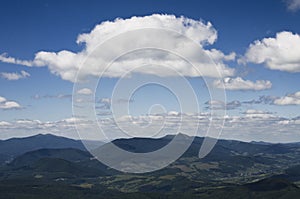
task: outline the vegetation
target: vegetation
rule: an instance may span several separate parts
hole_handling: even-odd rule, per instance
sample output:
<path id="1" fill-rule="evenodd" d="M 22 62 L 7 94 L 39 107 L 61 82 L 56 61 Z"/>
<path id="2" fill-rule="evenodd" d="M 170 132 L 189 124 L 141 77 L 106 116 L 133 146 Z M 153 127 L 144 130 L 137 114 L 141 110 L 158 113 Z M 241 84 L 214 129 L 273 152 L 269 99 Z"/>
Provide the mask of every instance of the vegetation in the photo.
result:
<path id="1" fill-rule="evenodd" d="M 43 198 L 95 198 L 99 199 L 104 198 L 231 198 L 299 198 L 300 192 L 298 186 L 300 182 L 300 144 L 283 144 L 249 143 L 234 141 L 221 140 L 207 157 L 199 159 L 197 154 L 203 140 L 202 138 L 195 138 L 191 146 L 184 155 L 175 162 L 163 169 L 155 172 L 143 174 L 126 174 L 111 169 L 96 160 L 87 152 L 78 148 L 78 143 L 63 138 L 60 142 L 75 143 L 73 148 L 69 144 L 64 148 L 49 148 L 26 151 L 0 167 L 0 198 L 24 198 L 28 199 Z M 120 148 L 137 152 L 146 152 L 153 151 L 169 143 L 171 136 L 159 139 L 124 139 L 115 141 Z M 46 136 L 38 139 L 49 139 L 53 141 L 53 137 Z M 0 148 L 3 143 L 7 145 L 4 141 L 0 141 Z M 35 145 L 33 140 L 31 148 Z"/>

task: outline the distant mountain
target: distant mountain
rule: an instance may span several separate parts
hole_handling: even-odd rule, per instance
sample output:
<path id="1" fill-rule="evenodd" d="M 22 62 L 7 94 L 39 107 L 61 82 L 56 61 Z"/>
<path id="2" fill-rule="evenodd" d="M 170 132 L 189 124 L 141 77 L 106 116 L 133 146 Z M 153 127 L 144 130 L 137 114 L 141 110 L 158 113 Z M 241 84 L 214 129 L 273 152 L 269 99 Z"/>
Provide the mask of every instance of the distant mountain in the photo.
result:
<path id="1" fill-rule="evenodd" d="M 11 154 L 15 156 L 10 163 L 0 166 L 0 191 L 4 198 L 15 198 L 10 194 L 14 194 L 20 198 L 25 198 L 29 195 L 45 198 L 45 189 L 48 195 L 52 194 L 50 198 L 62 198 L 62 192 L 66 193 L 65 198 L 82 198 L 92 196 L 88 198 L 99 198 L 100 194 L 104 198 L 109 198 L 116 193 L 115 198 L 222 198 L 298 198 L 300 190 L 296 185 L 300 180 L 300 146 L 293 144 L 270 144 L 250 142 L 244 142 L 233 140 L 219 140 L 211 152 L 206 157 L 199 159 L 198 153 L 204 139 L 200 137 L 195 138 L 180 134 L 175 144 L 180 147 L 182 143 L 188 142 L 192 143 L 185 153 L 177 160 L 163 169 L 153 172 L 141 174 L 131 174 L 119 172 L 108 167 L 97 160 L 84 148 L 80 141 L 49 135 L 40 135 L 26 138 L 1 141 L 0 145 L 7 141 L 13 151 L 10 152 L 6 142 L 6 151 L 1 151 L 4 157 Z M 114 140 L 113 143 L 124 150 L 139 153 L 145 153 L 157 150 L 171 142 L 175 135 L 170 135 L 160 138 L 135 138 Z M 107 150 L 110 144 L 104 144 L 94 150 L 111 154 Z M 126 157 L 119 157 L 118 161 L 126 160 Z M 91 145 L 95 147 L 98 144 L 91 141 Z M 135 169 L 140 165 L 134 163 Z M 33 146 L 29 145 L 31 140 Z"/>
<path id="2" fill-rule="evenodd" d="M 218 140 L 215 146 L 212 151 L 208 156 L 222 156 L 223 153 L 228 155 L 232 154 L 237 155 L 244 155 L 267 154 L 282 154 L 292 152 L 296 148 L 298 148 L 298 146 L 287 144 L 275 144 L 267 143 L 245 142 L 233 140 Z M 141 138 L 119 139 L 113 140 L 113 144 L 127 151 L 138 153 L 145 153 L 155 151 L 169 144 L 174 137 L 174 135 L 168 135 L 161 138 Z M 179 134 L 176 142 L 181 143 L 188 141 L 192 143 L 191 145 L 185 153 L 184 156 L 198 156 L 199 150 L 203 142 L 204 138 L 200 137 L 191 137 L 183 134 Z M 105 144 L 94 150 L 101 150 L 106 147 Z"/>
<path id="3" fill-rule="evenodd" d="M 250 143 L 256 144 L 267 145 L 271 145 L 272 143 L 261 141 L 251 141 Z"/>
<path id="4" fill-rule="evenodd" d="M 98 161 L 93 158 L 89 152 L 71 148 L 67 148 L 65 149 L 40 149 L 33 151 L 31 151 L 16 157 L 12 162 L 6 165 L 2 168 L 2 172 L 6 174 L 10 172 L 10 178 L 14 178 L 14 176 L 24 176 L 32 175 L 32 173 L 52 173 L 51 175 L 47 175 L 48 177 L 55 176 L 53 173 L 56 173 L 58 176 L 63 177 L 94 176 L 92 177 L 100 176 L 104 176 L 108 174 L 115 174 L 116 172 L 110 170 L 104 165 Z"/>
<path id="5" fill-rule="evenodd" d="M 152 152 L 158 150 L 168 144 L 171 140 L 169 137 L 165 137 L 163 138 L 139 138 L 121 139 L 117 139 L 113 141 L 113 145 L 114 144 L 120 148 L 134 153 L 143 153 Z M 105 145 L 99 147 L 101 148 L 105 148 Z"/>
<path id="6" fill-rule="evenodd" d="M 233 175 L 244 182 L 266 174 L 272 172 L 276 173 L 282 171 L 291 165 L 300 164 L 300 152 L 299 147 L 291 146 L 288 144 L 260 144 L 231 140 L 218 140 L 216 144 L 210 153 L 206 157 L 199 159 L 198 154 L 204 139 L 200 137 L 189 137 L 185 135 L 180 135 L 175 144 L 179 147 L 186 141 L 192 142 L 190 146 L 184 154 L 175 162 L 162 170 L 156 171 L 157 175 L 176 174 L 188 175 L 197 180 L 208 180 L 217 176 L 219 178 L 226 179 L 230 182 Z M 142 138 L 120 139 L 114 140 L 112 143 L 125 150 L 136 153 L 147 153 L 157 150 L 166 145 L 171 141 L 174 136 L 170 135 L 165 137 L 153 139 L 154 138 Z M 113 161 L 117 161 L 121 165 L 126 165 L 126 168 L 130 167 L 137 168 L 140 166 L 134 162 L 134 156 L 129 159 L 118 153 L 118 157 L 114 157 Z M 103 153 L 109 156 L 112 150 L 107 143 L 93 151 L 96 156 Z M 159 166 L 164 159 L 164 156 L 149 161 L 150 164 Z M 212 169 L 214 174 L 206 171 Z M 144 168 L 142 164 L 140 168 Z"/>
<path id="7" fill-rule="evenodd" d="M 6 140 L 1 140 L 0 143 L 0 164 L 11 161 L 14 158 L 18 156 L 27 152 L 36 150 L 41 149 L 54 149 L 69 148 L 73 148 L 82 150 L 86 150 L 85 146 L 84 146 L 80 140 L 75 140 L 63 137 L 56 136 L 51 134 L 38 134 L 38 135 L 22 138 L 13 138 Z M 96 147 L 96 142 L 94 141 L 86 141 L 85 143 L 91 144 L 93 146 L 91 147 Z M 98 146 L 99 146 L 103 143 L 101 143 Z"/>
<path id="8" fill-rule="evenodd" d="M 219 140 L 209 155 L 204 158 L 204 160 L 211 161 L 216 161 L 225 160 L 236 161 L 235 158 L 243 159 L 242 162 L 251 164 L 250 161 L 259 161 L 258 155 L 267 154 L 285 154 L 293 152 L 296 149 L 300 147 L 295 144 L 270 144 L 250 142 L 251 143 L 232 140 Z M 86 149 L 80 140 L 75 140 L 50 134 L 41 134 L 24 138 L 14 138 L 0 141 L 0 164 L 11 161 L 16 157 L 27 152 L 43 149 L 64 149 L 71 148 L 85 151 Z M 161 138 L 141 138 L 119 139 L 114 140 L 113 143 L 124 150 L 136 153 L 145 153 L 155 151 L 167 145 L 174 137 L 174 135 L 168 135 Z M 191 145 L 183 155 L 183 157 L 192 157 L 197 156 L 204 138 L 198 137 L 193 138 L 183 134 L 179 134 L 177 137 L 178 146 L 187 141 L 192 141 Z M 89 148 L 99 152 L 108 150 L 106 145 L 101 142 L 91 141 L 85 141 Z M 249 159 L 244 158 L 241 156 L 251 156 L 253 157 Z M 264 161 L 268 161 L 268 159 L 264 157 Z"/>
<path id="9" fill-rule="evenodd" d="M 73 162 L 77 162 L 88 161 L 88 160 L 93 157 L 88 152 L 77 149 L 68 148 L 64 149 L 40 149 L 35 151 L 31 151 L 17 157 L 8 165 L 15 167 L 20 167 L 29 166 L 43 158 L 53 158 L 62 159 Z"/>

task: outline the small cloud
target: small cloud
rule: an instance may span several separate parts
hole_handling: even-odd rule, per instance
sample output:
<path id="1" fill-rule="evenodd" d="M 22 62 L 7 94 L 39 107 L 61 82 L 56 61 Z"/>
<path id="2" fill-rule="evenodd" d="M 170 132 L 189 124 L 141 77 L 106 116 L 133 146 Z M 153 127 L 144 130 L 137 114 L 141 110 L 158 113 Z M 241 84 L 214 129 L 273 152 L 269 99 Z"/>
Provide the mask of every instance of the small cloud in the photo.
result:
<path id="1" fill-rule="evenodd" d="M 11 123 L 4 121 L 0 121 L 0 127 L 3 127 L 13 125 Z"/>
<path id="2" fill-rule="evenodd" d="M 87 88 L 84 88 L 79 90 L 78 89 L 77 94 L 85 95 L 89 95 L 93 94 L 93 91 L 91 89 Z"/>
<path id="3" fill-rule="evenodd" d="M 111 99 L 109 98 L 101 98 L 99 101 L 99 103 L 107 104 L 111 104 Z"/>
<path id="4" fill-rule="evenodd" d="M 245 54 L 242 58 L 237 61 L 240 63 L 249 63 L 249 62 L 257 64 L 264 64 L 266 68 L 268 68 L 272 70 L 276 70 L 289 72 L 293 73 L 300 72 L 300 53 L 299 55 L 300 47 L 300 34 L 293 34 L 292 32 L 284 31 L 276 34 L 276 38 L 265 38 L 261 40 L 257 40 L 252 43 L 248 48 Z"/>
<path id="5" fill-rule="evenodd" d="M 33 66 L 33 63 L 31 61 L 27 61 L 21 60 L 11 57 L 10 57 L 6 55 L 8 54 L 4 53 L 0 55 L 0 61 L 6 63 L 21 65 L 27 66 L 29 67 Z"/>
<path id="6" fill-rule="evenodd" d="M 70 117 L 72 118 L 67 118 L 63 120 L 64 122 L 69 123 L 74 123 L 82 121 L 82 119 L 77 117 Z"/>
<path id="7" fill-rule="evenodd" d="M 270 112 L 263 111 L 261 110 L 249 109 L 244 112 L 242 113 L 247 115 L 252 114 L 270 114 Z"/>
<path id="8" fill-rule="evenodd" d="M 241 107 L 241 102 L 237 100 L 233 100 L 235 101 L 228 102 L 226 105 L 226 109 L 229 110 L 235 109 Z"/>
<path id="9" fill-rule="evenodd" d="M 259 118 L 264 119 L 277 118 L 277 116 L 273 115 L 273 113 L 271 112 L 259 110 L 249 109 L 242 113 L 243 114 L 248 118 Z"/>
<path id="10" fill-rule="evenodd" d="M 98 109 L 106 110 L 104 109 L 110 109 L 111 105 L 111 99 L 109 98 L 103 98 L 99 99 L 98 103 L 101 105 L 96 107 Z"/>
<path id="11" fill-rule="evenodd" d="M 135 101 L 132 99 L 125 99 L 121 98 L 113 100 L 110 98 L 101 98 L 97 101 L 98 105 L 97 104 L 96 109 L 103 110 L 107 110 L 111 108 L 111 105 L 113 102 L 118 104 L 131 103 Z"/>
<path id="12" fill-rule="evenodd" d="M 22 70 L 20 73 L 14 72 L 16 73 L 12 73 L 2 72 L 0 73 L 0 77 L 8 80 L 16 80 L 23 79 L 31 76 L 30 75 L 28 72 Z"/>
<path id="13" fill-rule="evenodd" d="M 255 99 L 248 101 L 244 101 L 241 103 L 246 104 L 260 104 L 277 105 L 300 105 L 300 91 L 290 94 L 286 94 L 288 95 L 280 97 L 274 96 L 260 96 L 259 99 Z"/>
<path id="14" fill-rule="evenodd" d="M 253 82 L 249 80 L 245 80 L 240 77 L 233 78 L 227 77 L 221 80 L 215 80 L 214 82 L 214 86 L 221 89 L 223 88 L 227 90 L 257 90 L 255 91 L 269 89 L 272 87 L 272 83 L 270 81 L 266 80 L 258 80 L 255 82 Z"/>
<path id="15" fill-rule="evenodd" d="M 216 100 L 212 100 L 208 101 L 204 104 L 209 105 L 205 108 L 207 109 L 220 110 L 231 110 L 241 107 L 242 103 L 240 101 L 236 100 L 229 102 L 225 104 L 224 102 Z"/>
<path id="16" fill-rule="evenodd" d="M 300 0 L 285 0 L 286 5 L 288 10 L 294 12 L 298 11 L 299 9 L 300 11 Z"/>
<path id="17" fill-rule="evenodd" d="M 275 103 L 274 102 L 277 98 L 278 100 L 278 97 L 272 96 L 268 96 L 262 95 L 264 96 L 260 96 L 259 99 L 255 99 L 248 101 L 244 101 L 241 103 L 248 104 L 267 104 L 271 105 Z"/>
<path id="18" fill-rule="evenodd" d="M 175 111 L 170 111 L 166 114 L 169 116 L 179 116 L 181 114 L 179 112 Z"/>
<path id="19" fill-rule="evenodd" d="M 131 103 L 135 101 L 132 99 L 126 99 L 120 98 L 113 101 L 116 103 L 121 103 L 119 104 L 126 103 Z M 113 100 L 110 98 L 100 98 L 98 102 L 98 103 L 107 104 L 111 104 Z"/>
<path id="20" fill-rule="evenodd" d="M 11 109 L 20 109 L 21 107 L 18 103 L 14 101 L 10 101 L 5 98 L 0 96 L 0 109 L 6 110 Z"/>
<path id="21" fill-rule="evenodd" d="M 297 92 L 292 94 L 289 94 L 280 98 L 276 99 L 274 102 L 274 104 L 279 105 L 300 105 L 300 91 Z"/>
<path id="22" fill-rule="evenodd" d="M 97 113 L 97 116 L 103 117 L 112 116 L 112 112 L 110 111 L 102 111 L 99 113 Z"/>
<path id="23" fill-rule="evenodd" d="M 118 98 L 117 103 L 131 103 L 135 101 L 132 99 L 119 99 Z"/>
<path id="24" fill-rule="evenodd" d="M 0 103 L 7 101 L 6 100 L 6 98 L 0 96 Z"/>
<path id="25" fill-rule="evenodd" d="M 72 95 L 70 94 L 65 94 L 49 95 L 41 95 L 37 94 L 33 96 L 32 97 L 32 98 L 37 100 L 42 99 L 71 99 L 72 97 Z"/>

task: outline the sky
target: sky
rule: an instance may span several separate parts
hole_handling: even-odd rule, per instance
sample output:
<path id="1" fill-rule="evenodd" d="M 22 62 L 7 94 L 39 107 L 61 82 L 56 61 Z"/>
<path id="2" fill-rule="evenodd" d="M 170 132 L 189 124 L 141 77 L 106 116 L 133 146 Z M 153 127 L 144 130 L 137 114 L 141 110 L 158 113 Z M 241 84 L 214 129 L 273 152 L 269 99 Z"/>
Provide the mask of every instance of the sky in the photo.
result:
<path id="1" fill-rule="evenodd" d="M 300 0 L 222 1 L 218 0 L 160 1 L 151 0 L 109 1 L 55 1 L 38 0 L 22 1 L 1 1 L 0 14 L 1 19 L 0 44 L 0 139 L 27 136 L 42 133 L 49 133 L 74 138 L 97 139 L 139 136 L 159 136 L 181 132 L 188 134 L 205 135 L 247 141 L 291 142 L 300 141 L 300 91 L 299 87 L 300 73 Z M 223 130 L 215 134 L 209 134 L 208 129 L 209 124 Z"/>

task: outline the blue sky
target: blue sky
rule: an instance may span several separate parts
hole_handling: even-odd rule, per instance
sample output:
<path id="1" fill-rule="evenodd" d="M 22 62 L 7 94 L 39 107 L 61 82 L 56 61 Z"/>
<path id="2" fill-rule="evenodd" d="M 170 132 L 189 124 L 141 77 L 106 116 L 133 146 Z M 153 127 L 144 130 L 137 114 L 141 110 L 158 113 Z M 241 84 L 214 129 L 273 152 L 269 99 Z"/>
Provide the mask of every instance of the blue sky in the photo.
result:
<path id="1" fill-rule="evenodd" d="M 64 50 L 78 55 L 82 52 L 88 52 L 89 47 L 97 44 L 87 39 L 78 44 L 76 40 L 82 35 L 95 36 L 92 32 L 98 27 L 107 27 L 100 24 L 106 21 L 111 21 L 115 27 L 129 27 L 136 21 L 132 17 L 137 16 L 142 23 L 139 28 L 146 26 L 156 20 L 153 14 L 157 14 L 161 23 L 171 19 L 172 28 L 194 39 L 187 31 L 189 25 L 183 26 L 178 25 L 181 16 L 186 20 L 192 20 L 196 27 L 195 33 L 213 37 L 217 35 L 213 42 L 199 47 L 211 53 L 211 57 L 217 56 L 216 49 L 221 57 L 216 57 L 215 64 L 220 64 L 221 70 L 233 69 L 235 73 L 223 75 L 222 78 L 190 75 L 183 66 L 184 75 L 196 94 L 199 106 L 199 111 L 190 106 L 188 112 L 204 113 L 213 110 L 227 109 L 226 115 L 231 118 L 228 124 L 237 118 L 241 120 L 265 120 L 265 127 L 271 126 L 275 129 L 282 129 L 278 135 L 271 139 L 268 133 L 262 134 L 253 133 L 257 128 L 243 134 L 224 132 L 224 138 L 248 140 L 287 141 L 300 140 L 300 135 L 296 134 L 300 123 L 299 115 L 300 107 L 299 81 L 300 77 L 300 55 L 297 47 L 300 41 L 300 3 L 296 0 L 228 1 L 206 0 L 176 1 L 172 0 L 158 1 L 151 0 L 111 1 L 40 1 L 36 0 L 26 1 L 11 1 L 2 2 L 0 9 L 1 24 L 0 41 L 0 116 L 0 138 L 5 138 L 40 133 L 53 133 L 71 137 L 77 136 L 74 128 L 64 129 L 63 125 L 57 129 L 47 128 L 47 124 L 57 125 L 70 122 L 74 116 L 72 110 L 73 76 L 76 70 L 63 63 L 67 58 L 62 55 L 61 60 L 57 56 L 54 61 L 50 54 L 38 59 L 35 55 L 40 52 L 57 53 Z M 161 87 L 145 86 L 135 93 L 129 103 L 130 113 L 136 117 L 140 115 L 169 113 L 173 111 L 183 112 L 171 92 Z M 112 100 L 112 92 L 121 75 L 108 74 L 101 79 L 101 83 L 96 92 L 96 106 L 106 106 L 106 112 L 110 111 Z M 210 104 L 209 94 L 203 79 L 211 78 L 216 92 L 223 92 L 217 88 L 219 83 L 225 84 L 227 101 L 216 105 Z M 139 71 L 134 75 L 139 78 L 143 77 L 148 78 L 153 74 L 165 79 L 180 88 L 180 80 L 162 73 L 153 66 L 153 71 L 148 72 Z M 128 19 L 124 26 L 116 18 Z M 125 105 L 126 99 L 118 99 L 120 104 Z M 27 129 L 20 124 L 26 120 L 28 125 Z M 210 43 L 205 38 L 196 41 Z M 165 109 L 161 109 L 157 104 L 161 104 Z M 243 129 L 243 125 L 238 124 L 239 128 Z M 152 104 L 156 107 L 150 111 Z M 42 65 L 36 61 L 42 60 Z M 184 97 L 183 101 L 190 100 Z M 213 27 L 208 26 L 209 21 Z M 257 39 L 260 43 L 254 43 Z M 28 61 L 27 67 L 24 61 Z"/>

